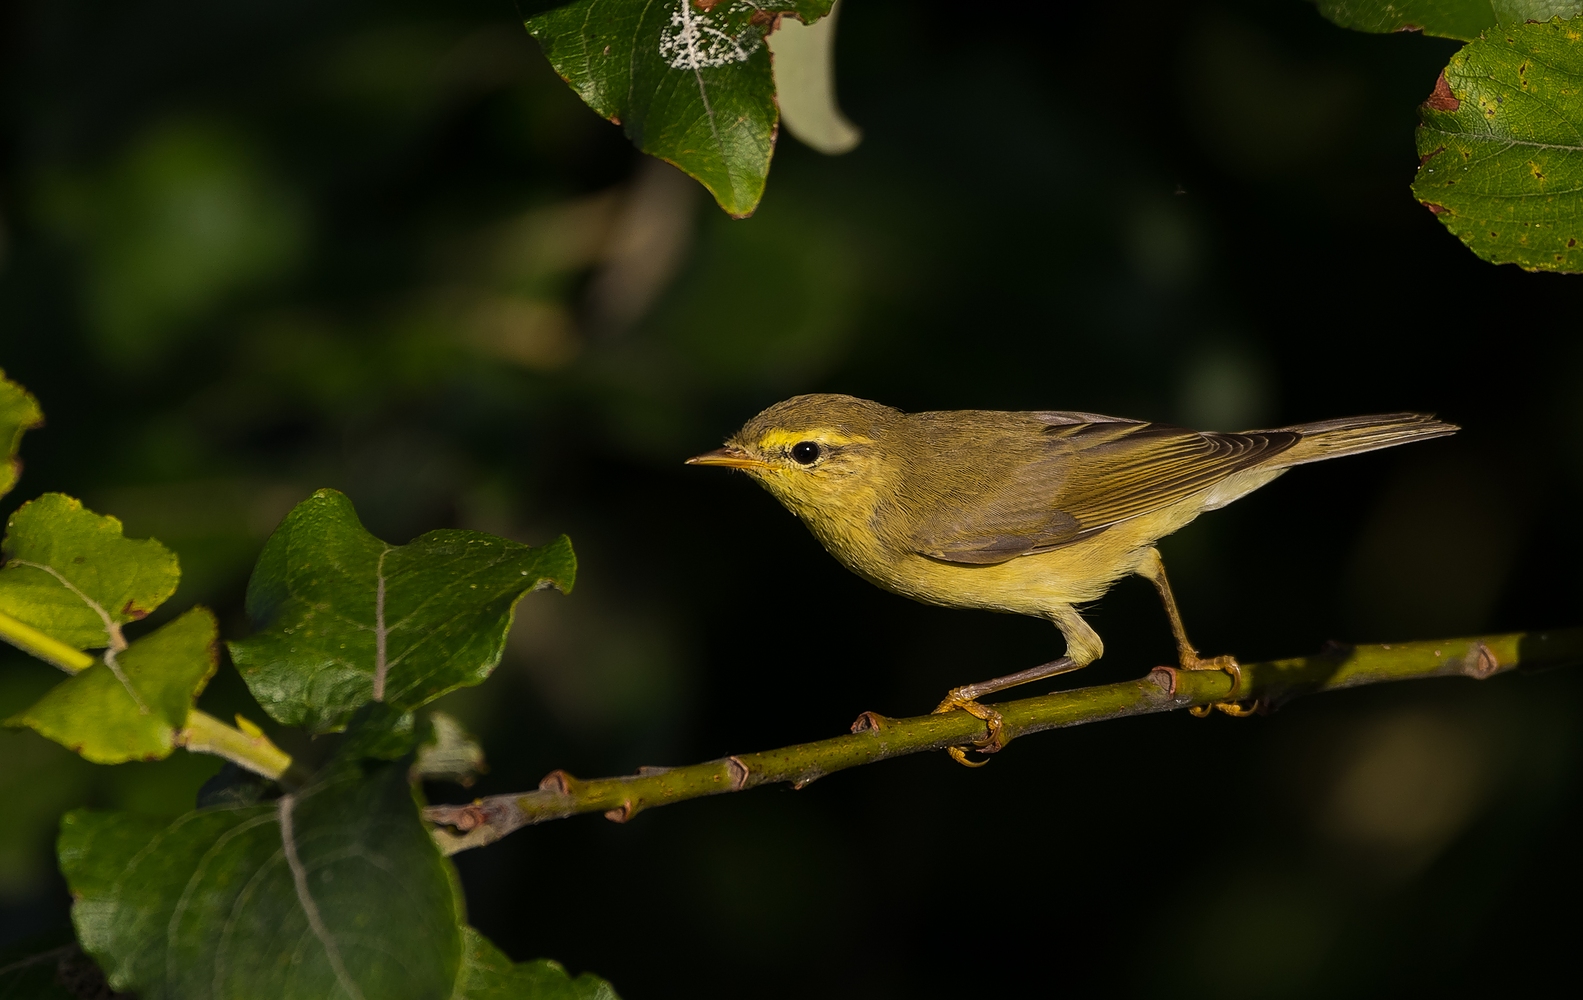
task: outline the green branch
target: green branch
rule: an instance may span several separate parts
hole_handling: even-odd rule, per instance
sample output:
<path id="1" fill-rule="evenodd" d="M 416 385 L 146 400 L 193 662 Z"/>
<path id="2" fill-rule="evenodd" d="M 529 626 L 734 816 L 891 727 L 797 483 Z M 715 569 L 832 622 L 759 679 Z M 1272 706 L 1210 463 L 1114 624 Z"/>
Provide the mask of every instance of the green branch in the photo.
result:
<path id="1" fill-rule="evenodd" d="M 895 720 L 864 712 L 845 736 L 675 768 L 645 768 L 635 775 L 581 781 L 558 769 L 546 777 L 534 791 L 493 796 L 462 806 L 434 806 L 424 810 L 443 849 L 450 853 L 488 844 L 523 826 L 595 811 L 621 823 L 647 808 L 704 796 L 739 791 L 765 784 L 788 782 L 799 788 L 835 771 L 914 753 L 971 746 L 989 736 L 984 721 L 957 711 Z M 1304 695 L 1391 681 L 1460 676 L 1481 680 L 1516 668 L 1551 667 L 1583 661 L 1583 628 L 1541 633 L 1521 633 L 1448 640 L 1333 648 L 1314 656 L 1242 665 L 1242 697 L 1266 713 Z M 1002 715 L 1007 740 L 1046 730 L 1125 717 L 1213 705 L 1227 698 L 1232 680 L 1225 673 L 1158 667 L 1141 679 L 1053 693 L 994 705 Z"/>

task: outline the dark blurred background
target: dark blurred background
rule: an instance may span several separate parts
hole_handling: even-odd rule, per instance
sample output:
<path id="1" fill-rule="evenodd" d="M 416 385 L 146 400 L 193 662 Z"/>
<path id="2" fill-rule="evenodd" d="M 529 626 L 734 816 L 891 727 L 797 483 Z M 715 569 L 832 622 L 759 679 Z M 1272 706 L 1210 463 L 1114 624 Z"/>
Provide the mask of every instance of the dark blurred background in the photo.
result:
<path id="1" fill-rule="evenodd" d="M 838 46 L 842 105 L 867 133 L 856 153 L 828 160 L 783 136 L 760 212 L 734 223 L 673 169 L 644 159 L 557 80 L 506 0 L 19 2 L 0 7 L 0 365 L 40 397 L 50 424 L 24 441 L 25 475 L 5 506 L 60 489 L 177 549 L 186 575 L 170 613 L 200 601 L 217 608 L 229 638 L 247 633 L 240 597 L 260 544 L 286 509 L 320 485 L 350 493 L 371 530 L 397 543 L 436 526 L 470 526 L 537 543 L 567 531 L 582 562 L 575 594 L 529 596 L 496 677 L 440 703 L 480 735 L 493 769 L 474 789 L 430 788 L 451 799 L 531 787 L 553 767 L 593 777 L 841 733 L 859 712 L 923 713 L 951 686 L 1052 659 L 1058 633 L 1039 621 L 916 606 L 852 578 L 746 477 L 681 466 L 768 403 L 804 391 L 847 391 L 907 408 L 1072 408 L 1227 430 L 1410 407 L 1465 425 L 1457 438 L 1299 470 L 1163 544 L 1198 646 L 1248 660 L 1316 651 L 1326 640 L 1383 641 L 1578 624 L 1583 440 L 1580 280 L 1482 264 L 1410 197 L 1415 113 L 1455 43 L 1341 31 L 1301 1 L 1012 6 L 848 0 Z M 1022 739 L 977 772 L 930 754 L 832 776 L 799 793 L 780 787 L 664 808 L 620 827 L 592 817 L 554 823 L 458 857 L 474 923 L 518 960 L 543 955 L 607 976 L 625 997 L 914 997 L 1055 992 L 1234 997 L 1516 990 L 1570 967 L 1580 868 L 1583 671 L 1373 688 L 1302 701 L 1267 719 L 1146 717 Z M 169 813 L 188 808 L 215 758 L 96 768 L 27 731 L 0 734 L 0 944 L 64 919 L 68 904 L 50 844 L 60 812 L 79 803 Z M 1129 678 L 1172 658 L 1168 629 L 1147 583 L 1131 580 L 1092 610 L 1108 654 L 1069 685 Z M 47 666 L 3 653 L 0 712 L 7 715 L 58 679 Z M 203 697 L 207 711 L 264 718 L 229 668 Z"/>

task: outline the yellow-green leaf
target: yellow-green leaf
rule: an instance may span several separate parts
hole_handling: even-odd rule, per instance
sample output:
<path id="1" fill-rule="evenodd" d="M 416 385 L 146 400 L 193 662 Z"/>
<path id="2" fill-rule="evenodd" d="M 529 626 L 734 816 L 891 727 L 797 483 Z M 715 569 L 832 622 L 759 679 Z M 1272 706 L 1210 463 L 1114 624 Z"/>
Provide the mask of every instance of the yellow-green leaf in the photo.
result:
<path id="1" fill-rule="evenodd" d="M 4 371 L 0 369 L 0 496 L 13 489 L 21 471 L 21 462 L 17 455 L 23 434 L 42 425 L 43 414 L 35 398 L 20 385 L 5 378 Z"/>
<path id="2" fill-rule="evenodd" d="M 7 726 L 27 726 L 95 763 L 108 764 L 168 757 L 196 699 L 217 668 L 218 634 L 214 615 L 205 608 L 195 608 L 118 652 L 108 651 L 99 662 L 54 687 L 34 705 L 6 721 Z"/>
<path id="3" fill-rule="evenodd" d="M 1514 263 L 1531 270 L 1583 272 L 1583 20 L 1504 26 L 1455 53 L 1421 112 L 1417 143 L 1423 163 L 1413 184 L 1414 195 L 1479 256 L 1494 263 Z"/>
<path id="4" fill-rule="evenodd" d="M 12 513 L 0 552 L 6 562 L 0 570 L 0 612 L 78 650 L 116 646 L 119 626 L 144 617 L 173 595 L 181 575 L 175 555 L 154 539 L 134 540 L 123 537 L 121 521 L 86 510 L 79 500 L 57 493 L 47 493 Z"/>
<path id="5" fill-rule="evenodd" d="M 1573 17 L 1583 10 L 1583 0 L 1316 0 L 1321 14 L 1338 25 L 1356 30 L 1375 33 L 1421 31 L 1425 34 L 1470 41 L 1495 24 L 1519 24 L 1529 21 L 1547 21 L 1554 17 Z"/>

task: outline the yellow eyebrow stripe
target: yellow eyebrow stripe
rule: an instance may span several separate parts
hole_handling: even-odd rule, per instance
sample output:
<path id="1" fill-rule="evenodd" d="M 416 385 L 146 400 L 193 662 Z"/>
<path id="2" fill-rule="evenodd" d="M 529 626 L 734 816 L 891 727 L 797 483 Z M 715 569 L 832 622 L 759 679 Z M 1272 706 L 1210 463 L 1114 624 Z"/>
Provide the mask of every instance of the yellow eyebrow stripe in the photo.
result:
<path id="1" fill-rule="evenodd" d="M 873 444 L 872 438 L 845 434 L 830 428 L 811 428 L 803 431 L 771 430 L 758 442 L 761 448 L 768 449 L 787 447 L 806 440 L 813 440 L 834 446 L 853 444 Z"/>

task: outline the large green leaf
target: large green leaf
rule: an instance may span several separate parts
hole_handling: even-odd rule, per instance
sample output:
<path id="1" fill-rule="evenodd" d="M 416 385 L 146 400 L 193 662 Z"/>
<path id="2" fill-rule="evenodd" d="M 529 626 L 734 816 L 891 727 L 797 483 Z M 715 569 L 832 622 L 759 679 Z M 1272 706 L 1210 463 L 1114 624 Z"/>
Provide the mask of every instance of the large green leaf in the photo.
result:
<path id="1" fill-rule="evenodd" d="M 26 431 L 42 426 L 43 414 L 35 398 L 20 385 L 5 378 L 4 371 L 0 369 L 0 496 L 11 490 L 20 474 L 21 463 L 17 456 L 22 436 Z"/>
<path id="2" fill-rule="evenodd" d="M 478 932 L 469 927 L 465 931 L 465 958 L 452 1000 L 620 1000 L 609 983 L 587 972 L 572 979 L 558 963 L 543 959 L 515 964 Z"/>
<path id="3" fill-rule="evenodd" d="M 248 588 L 247 609 L 259 632 L 230 646 L 233 659 L 260 704 L 278 721 L 322 732 L 343 728 L 354 710 L 371 701 L 383 701 L 399 712 L 409 711 L 452 689 L 481 682 L 498 665 L 517 601 L 528 592 L 551 585 L 569 592 L 575 576 L 575 559 L 566 537 L 536 548 L 478 532 L 455 530 L 432 531 L 403 546 L 388 545 L 363 529 L 348 498 L 332 490 L 322 490 L 295 507 L 266 543 Z"/>
<path id="4" fill-rule="evenodd" d="M 202 607 L 193 609 L 118 653 L 109 650 L 102 660 L 56 686 L 33 706 L 5 721 L 7 725 L 29 727 L 96 763 L 107 764 L 166 758 L 176 746 L 176 734 L 184 725 L 198 695 L 216 670 L 218 630 L 213 614 Z"/>
<path id="5" fill-rule="evenodd" d="M 119 626 L 146 616 L 174 593 L 180 576 L 176 556 L 154 539 L 133 540 L 123 537 L 121 521 L 86 510 L 79 501 L 59 493 L 48 493 L 22 506 L 11 515 L 3 544 L 4 568 L 0 570 L 0 611 L 77 650 L 119 646 Z"/>
<path id="6" fill-rule="evenodd" d="M 782 0 L 773 4 L 742 0 L 574 0 L 527 18 L 527 27 L 556 70 L 595 112 L 623 125 L 627 135 L 643 151 L 673 163 L 703 183 L 725 211 L 738 218 L 752 214 L 762 195 L 775 143 L 778 116 L 771 59 L 763 38 L 781 15 L 794 16 L 807 24 L 827 14 L 833 0 Z"/>
<path id="7" fill-rule="evenodd" d="M 300 792 L 267 804 L 199 809 L 168 823 L 120 813 L 76 811 L 63 818 L 59 847 L 60 865 L 75 899 L 72 915 L 82 945 L 105 969 L 113 988 L 136 991 L 143 1000 L 254 1000 L 258 998 L 335 998 L 339 1000 L 431 1000 L 452 995 L 463 958 L 461 902 L 450 867 L 440 856 L 417 814 L 403 763 L 378 763 L 368 768 L 344 764 Z"/>
<path id="8" fill-rule="evenodd" d="M 1456 52 L 1422 111 L 1417 143 L 1423 162 L 1413 185 L 1414 195 L 1479 256 L 1494 263 L 1515 263 L 1530 270 L 1583 271 L 1583 21 L 1506 26 Z"/>
<path id="9" fill-rule="evenodd" d="M 1583 0 L 1317 0 L 1317 6 L 1324 16 L 1338 25 L 1360 31 L 1380 33 L 1421 30 L 1426 34 L 1471 41 L 1494 24 L 1519 24 L 1529 21 L 1547 21 L 1556 16 L 1568 18 L 1583 12 Z"/>

